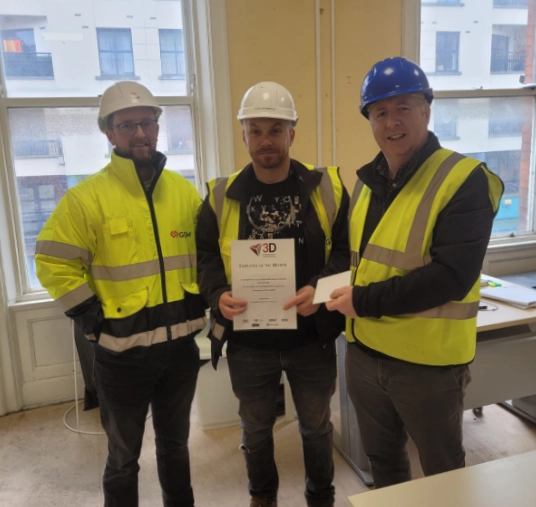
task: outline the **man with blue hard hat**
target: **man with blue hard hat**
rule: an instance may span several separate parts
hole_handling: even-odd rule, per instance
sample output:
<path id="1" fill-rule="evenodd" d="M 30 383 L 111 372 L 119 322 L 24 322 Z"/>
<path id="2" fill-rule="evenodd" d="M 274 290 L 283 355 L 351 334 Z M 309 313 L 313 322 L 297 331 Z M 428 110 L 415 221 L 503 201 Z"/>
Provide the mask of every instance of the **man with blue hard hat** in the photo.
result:
<path id="1" fill-rule="evenodd" d="M 429 475 L 464 467 L 465 453 L 462 443 L 463 398 L 470 379 L 468 364 L 473 361 L 476 347 L 476 320 L 479 301 L 480 271 L 503 190 L 502 181 L 481 162 L 441 147 L 437 138 L 428 128 L 433 93 L 422 68 L 405 58 L 395 57 L 376 63 L 364 79 L 361 91 L 361 113 L 369 120 L 374 137 L 381 151 L 373 160 L 357 171 L 358 178 L 350 205 L 351 286 L 335 290 L 327 307 L 347 315 L 346 337 L 349 343 L 346 363 L 348 391 L 356 411 L 365 451 L 369 458 L 376 487 L 382 487 L 410 480 L 411 476 L 406 444 L 409 434 L 416 444 L 424 474 Z"/>

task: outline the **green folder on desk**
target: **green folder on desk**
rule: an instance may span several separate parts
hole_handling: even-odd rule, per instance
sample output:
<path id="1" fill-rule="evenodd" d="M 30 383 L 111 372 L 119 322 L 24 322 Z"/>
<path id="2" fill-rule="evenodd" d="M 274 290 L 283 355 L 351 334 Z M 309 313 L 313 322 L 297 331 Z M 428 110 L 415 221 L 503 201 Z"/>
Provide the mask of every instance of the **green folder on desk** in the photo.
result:
<path id="1" fill-rule="evenodd" d="M 536 307 L 536 290 L 514 285 L 515 286 L 499 287 L 482 287 L 480 292 L 483 297 L 497 300 L 522 309 L 527 309 Z"/>

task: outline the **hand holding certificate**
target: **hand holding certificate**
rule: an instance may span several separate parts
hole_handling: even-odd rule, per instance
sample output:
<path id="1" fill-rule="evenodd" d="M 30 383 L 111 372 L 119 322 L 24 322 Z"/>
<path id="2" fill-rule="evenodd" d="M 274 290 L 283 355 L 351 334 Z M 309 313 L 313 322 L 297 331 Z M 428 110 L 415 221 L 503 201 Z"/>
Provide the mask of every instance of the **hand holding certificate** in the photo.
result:
<path id="1" fill-rule="evenodd" d="M 233 316 L 233 330 L 268 329 L 297 329 L 297 322 L 296 309 L 293 307 L 287 310 L 282 310 L 285 303 L 294 297 L 296 292 L 294 245 L 294 239 L 272 239 L 263 241 L 247 240 L 235 240 L 231 244 L 232 294 L 233 298 L 245 300 L 248 304 L 245 312 Z"/>

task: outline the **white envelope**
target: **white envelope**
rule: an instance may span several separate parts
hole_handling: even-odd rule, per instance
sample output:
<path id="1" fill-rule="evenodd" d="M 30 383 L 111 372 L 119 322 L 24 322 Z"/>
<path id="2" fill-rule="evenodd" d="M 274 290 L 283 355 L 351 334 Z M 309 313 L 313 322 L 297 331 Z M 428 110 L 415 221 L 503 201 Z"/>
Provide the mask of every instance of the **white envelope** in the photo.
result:
<path id="1" fill-rule="evenodd" d="M 351 279 L 351 270 L 322 278 L 320 278 L 317 284 L 313 302 L 313 304 L 317 304 L 331 301 L 330 294 L 336 289 L 350 285 Z"/>

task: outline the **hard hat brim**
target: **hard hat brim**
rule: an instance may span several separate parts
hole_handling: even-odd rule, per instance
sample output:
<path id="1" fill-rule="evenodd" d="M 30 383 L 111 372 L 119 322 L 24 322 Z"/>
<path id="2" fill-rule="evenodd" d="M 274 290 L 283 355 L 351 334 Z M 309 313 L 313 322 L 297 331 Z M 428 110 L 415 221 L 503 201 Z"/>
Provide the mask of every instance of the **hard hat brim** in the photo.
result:
<path id="1" fill-rule="evenodd" d="M 394 90 L 390 92 L 386 93 L 374 98 L 374 100 L 365 103 L 360 105 L 360 112 L 366 119 L 370 119 L 369 118 L 368 108 L 372 105 L 386 98 L 400 95 L 419 94 L 423 94 L 429 105 L 432 103 L 434 97 L 432 87 L 424 90 L 416 86 L 417 87 L 410 88 L 403 90 Z"/>
<path id="2" fill-rule="evenodd" d="M 257 110 L 257 111 L 245 113 L 239 112 L 236 118 L 240 121 L 250 119 L 261 118 L 265 118 L 276 119 L 294 122 L 297 122 L 298 118 L 296 114 L 292 115 L 286 114 L 276 113 L 272 111 L 265 111 Z"/>

